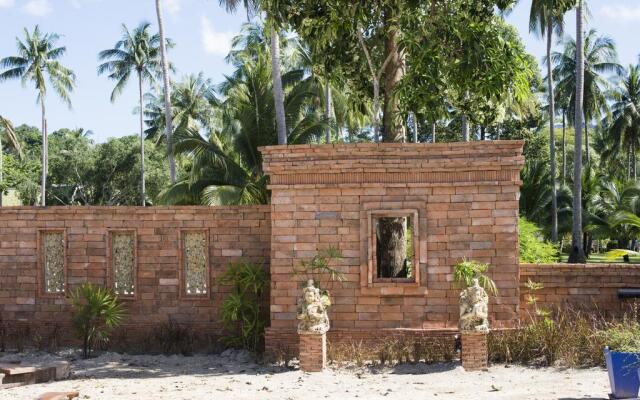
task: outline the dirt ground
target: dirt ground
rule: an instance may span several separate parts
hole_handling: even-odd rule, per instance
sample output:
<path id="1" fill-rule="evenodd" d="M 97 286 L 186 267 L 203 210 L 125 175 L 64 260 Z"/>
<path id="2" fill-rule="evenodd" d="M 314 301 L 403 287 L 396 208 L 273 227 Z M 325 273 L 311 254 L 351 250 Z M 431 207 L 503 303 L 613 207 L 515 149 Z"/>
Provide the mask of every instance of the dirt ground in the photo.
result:
<path id="1" fill-rule="evenodd" d="M 23 360 L 22 362 L 65 359 L 71 361 L 72 377 L 68 380 L 0 390 L 0 399 L 22 400 L 33 399 L 46 391 L 79 391 L 81 399 L 129 400 L 134 399 L 174 400 L 179 399 L 302 399 L 306 400 L 317 399 L 468 399 L 473 400 L 496 399 L 608 399 L 609 385 L 606 371 L 600 368 L 584 369 L 528 368 L 517 366 L 495 365 L 485 372 L 466 372 L 457 364 L 409 364 L 392 367 L 352 367 L 330 368 L 324 372 L 308 374 L 293 368 L 256 363 L 248 353 L 231 351 L 218 355 L 174 356 L 124 355 L 108 353 L 84 361 L 74 352 L 62 353 L 56 356 L 46 354 L 12 355 L 0 355 L 0 362 Z"/>

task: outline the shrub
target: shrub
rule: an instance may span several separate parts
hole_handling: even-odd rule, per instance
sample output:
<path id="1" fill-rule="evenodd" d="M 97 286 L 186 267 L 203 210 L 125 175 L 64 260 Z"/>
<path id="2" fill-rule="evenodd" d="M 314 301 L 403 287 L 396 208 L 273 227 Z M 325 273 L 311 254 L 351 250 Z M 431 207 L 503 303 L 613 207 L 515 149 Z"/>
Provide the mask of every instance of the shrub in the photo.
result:
<path id="1" fill-rule="evenodd" d="M 110 290 L 88 283 L 79 287 L 71 296 L 71 302 L 74 312 L 73 323 L 83 343 L 83 355 L 85 358 L 89 356 L 92 349 L 98 344 L 103 344 L 107 342 L 111 330 L 121 324 L 125 316 L 124 310 L 114 294 Z"/>
<path id="2" fill-rule="evenodd" d="M 164 354 L 181 354 L 185 356 L 189 356 L 193 354 L 195 346 L 195 332 L 190 326 L 177 323 L 170 318 L 167 322 L 163 322 L 158 328 L 154 330 L 154 338 L 156 343 L 158 343 L 161 349 Z"/>
<path id="3" fill-rule="evenodd" d="M 559 261 L 559 254 L 558 249 L 554 244 L 544 241 L 539 227 L 521 216 L 519 220 L 519 258 L 521 263 L 553 263 Z"/>
<path id="4" fill-rule="evenodd" d="M 602 333 L 604 343 L 613 351 L 623 352 L 640 353 L 640 323 L 637 319 L 626 316 L 620 322 L 614 323 L 609 326 Z"/>
<path id="5" fill-rule="evenodd" d="M 479 284 L 488 292 L 495 295 L 498 291 L 495 282 L 485 274 L 489 268 L 490 265 L 471 260 L 464 260 L 455 265 L 454 270 L 454 280 L 464 288 L 466 288 L 472 285 L 474 279 L 478 279 Z"/>
<path id="6" fill-rule="evenodd" d="M 229 345 L 238 346 L 251 351 L 258 350 L 264 336 L 265 318 L 262 308 L 264 291 L 268 281 L 267 273 L 263 267 L 247 262 L 231 263 L 228 268 L 219 279 L 221 283 L 231 285 L 232 290 L 222 304 L 221 315 L 221 322 L 229 333 L 224 339 Z"/>

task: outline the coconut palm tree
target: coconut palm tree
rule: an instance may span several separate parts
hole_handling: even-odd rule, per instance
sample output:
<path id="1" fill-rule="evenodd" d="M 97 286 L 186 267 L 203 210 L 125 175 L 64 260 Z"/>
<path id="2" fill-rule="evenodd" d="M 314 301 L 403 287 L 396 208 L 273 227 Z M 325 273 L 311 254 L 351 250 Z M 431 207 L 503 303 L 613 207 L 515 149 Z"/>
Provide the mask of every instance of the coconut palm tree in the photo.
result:
<path id="1" fill-rule="evenodd" d="M 267 16 L 270 35 L 271 72 L 273 83 L 273 94 L 279 145 L 286 145 L 288 136 L 286 123 L 284 102 L 285 96 L 283 88 L 280 55 L 281 57 L 280 44 L 280 37 L 275 25 L 275 21 Z M 248 15 L 255 13 L 261 8 L 261 0 L 219 0 L 220 5 L 225 7 L 228 12 L 235 12 L 241 4 L 246 10 Z"/>
<path id="2" fill-rule="evenodd" d="M 66 52 L 66 47 L 57 45 L 59 35 L 52 33 L 42 33 L 37 24 L 32 33 L 24 28 L 24 39 L 17 38 L 18 55 L 4 58 L 0 62 L 0 68 L 5 69 L 0 75 L 0 81 L 19 78 L 25 84 L 32 81 L 38 94 L 37 98 L 41 108 L 42 160 L 41 183 L 41 205 L 46 206 L 46 187 L 48 167 L 48 148 L 46 124 L 46 108 L 45 103 L 47 92 L 47 80 L 53 89 L 64 102 L 71 106 L 69 94 L 73 91 L 75 83 L 75 76 L 73 71 L 62 65 L 59 60 Z"/>
<path id="3" fill-rule="evenodd" d="M 210 79 L 206 79 L 203 73 L 187 75 L 182 81 L 172 85 L 172 119 L 174 127 L 183 126 L 205 129 L 212 128 L 214 117 L 214 111 L 219 102 L 215 95 L 214 85 Z M 166 115 L 165 113 L 164 98 L 163 94 L 146 93 L 145 98 L 146 102 L 145 111 L 145 122 L 148 127 L 145 131 L 146 138 L 158 143 L 167 140 L 165 126 Z"/>
<path id="4" fill-rule="evenodd" d="M 237 68 L 220 86 L 220 91 L 225 100 L 219 105 L 222 118 L 220 131 L 213 130 L 203 135 L 198 131 L 198 127 L 181 125 L 177 127 L 175 137 L 175 152 L 191 160 L 189 175 L 160 194 L 158 202 L 166 204 L 252 204 L 268 202 L 267 182 L 262 170 L 262 160 L 258 147 L 278 144 L 279 139 L 276 124 L 276 113 L 272 95 L 273 87 L 271 76 L 270 59 L 267 49 L 263 46 L 259 51 L 234 52 L 234 57 L 243 58 L 245 62 L 238 62 Z M 288 142 L 292 144 L 308 143 L 318 140 L 326 127 L 326 122 L 319 109 L 313 107 L 320 101 L 317 91 L 310 91 L 303 74 L 298 70 L 286 71 L 282 80 L 285 91 L 285 115 L 290 126 Z"/>
<path id="5" fill-rule="evenodd" d="M 554 88 L 553 74 L 551 60 L 551 53 L 553 34 L 561 35 L 563 31 L 564 22 L 563 18 L 564 14 L 571 6 L 568 1 L 562 0 L 533 0 L 531 5 L 530 16 L 529 29 L 534 32 L 547 39 L 546 49 L 547 59 L 547 76 L 549 104 L 550 132 L 550 164 L 551 198 L 552 217 L 551 230 L 551 238 L 552 242 L 557 242 L 558 236 L 557 213 L 556 174 L 555 142 L 554 121 L 555 117 Z"/>
<path id="6" fill-rule="evenodd" d="M 166 138 L 169 163 L 169 173 L 172 184 L 176 182 L 176 171 L 173 151 L 172 130 L 173 132 L 171 101 L 171 88 L 169 76 L 169 65 L 166 53 L 166 41 L 164 33 L 164 26 L 162 12 L 161 0 L 156 0 L 155 3 L 159 30 L 161 63 L 163 79 L 164 96 L 165 128 L 165 134 Z"/>
<path id="7" fill-rule="evenodd" d="M 575 107 L 575 125 L 574 164 L 573 212 L 572 237 L 572 247 L 568 258 L 569 263 L 584 263 L 586 259 L 584 250 L 582 246 L 582 139 L 583 117 L 583 100 L 584 78 L 585 71 L 584 64 L 583 25 L 584 20 L 583 9 L 583 0 L 578 0 L 576 12 L 576 44 L 575 73 L 576 91 L 574 103 Z"/>
<path id="8" fill-rule="evenodd" d="M 149 22 L 143 22 L 131 32 L 123 23 L 121 39 L 115 44 L 114 48 L 101 51 L 98 56 L 100 61 L 105 61 L 98 66 L 98 74 L 108 73 L 109 78 L 117 82 L 111 94 L 112 103 L 124 89 L 134 73 L 138 81 L 139 101 L 140 129 L 141 179 L 141 206 L 146 205 L 145 188 L 144 143 L 144 132 L 143 117 L 144 113 L 143 98 L 143 84 L 155 82 L 160 70 L 160 44 L 161 40 L 159 34 L 150 34 L 150 26 Z M 167 40 L 167 45 L 171 46 L 171 42 Z"/>
<path id="9" fill-rule="evenodd" d="M 591 29 L 584 38 L 583 51 L 583 69 L 584 73 L 583 102 L 583 121 L 585 145 L 585 163 L 590 164 L 590 152 L 588 127 L 594 118 L 598 118 L 608 110 L 606 94 L 610 87 L 609 81 L 602 75 L 613 73 L 620 73 L 624 69 L 617 61 L 617 53 L 614 40 L 605 36 L 598 36 L 595 30 Z M 564 48 L 562 52 L 553 52 L 551 56 L 554 66 L 553 73 L 557 78 L 558 82 L 557 87 L 560 97 L 566 98 L 569 106 L 567 111 L 570 120 L 576 120 L 575 112 L 576 108 L 575 101 L 577 92 L 576 85 L 576 42 L 571 38 L 566 38 L 563 42 Z"/>
<path id="10" fill-rule="evenodd" d="M 636 154 L 640 146 L 640 65 L 630 65 L 625 71 L 624 75 L 619 85 L 612 94 L 614 102 L 612 106 L 612 114 L 610 120 L 606 119 L 603 124 L 612 144 L 612 152 L 617 155 L 622 151 L 626 151 L 628 155 L 628 176 L 637 179 L 636 166 L 637 162 L 636 158 Z"/>
<path id="11" fill-rule="evenodd" d="M 24 158 L 20 142 L 18 139 L 12 124 L 9 120 L 5 118 L 0 115 L 0 207 L 3 207 L 2 199 L 5 188 L 4 187 L 3 164 L 3 136 L 7 137 L 9 146 L 11 146 L 18 154 L 20 159 Z"/>

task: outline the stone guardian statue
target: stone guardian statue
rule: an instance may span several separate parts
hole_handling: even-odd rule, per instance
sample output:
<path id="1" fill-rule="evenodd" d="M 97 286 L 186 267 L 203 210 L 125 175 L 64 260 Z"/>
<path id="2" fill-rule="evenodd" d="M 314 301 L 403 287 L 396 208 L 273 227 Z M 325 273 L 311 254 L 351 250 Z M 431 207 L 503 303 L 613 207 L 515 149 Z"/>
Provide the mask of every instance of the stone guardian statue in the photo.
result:
<path id="1" fill-rule="evenodd" d="M 314 286 L 314 282 L 311 278 L 304 289 L 301 303 L 298 310 L 297 320 L 299 320 L 298 327 L 298 333 L 315 333 L 322 334 L 327 332 L 330 326 L 327 311 L 327 300 L 324 300 L 318 288 Z"/>
<path id="2" fill-rule="evenodd" d="M 488 315 L 488 295 L 484 289 L 480 286 L 477 278 L 473 278 L 473 284 L 460 293 L 460 315 L 459 326 L 460 332 L 489 332 Z"/>

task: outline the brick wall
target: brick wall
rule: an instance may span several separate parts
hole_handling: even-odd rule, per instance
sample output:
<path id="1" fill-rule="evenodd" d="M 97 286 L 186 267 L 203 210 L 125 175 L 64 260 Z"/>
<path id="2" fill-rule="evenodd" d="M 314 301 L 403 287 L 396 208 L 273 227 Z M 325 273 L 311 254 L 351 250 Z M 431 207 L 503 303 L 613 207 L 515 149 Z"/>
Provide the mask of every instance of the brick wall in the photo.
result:
<path id="1" fill-rule="evenodd" d="M 345 258 L 338 263 L 347 280 L 331 289 L 333 304 L 330 310 L 332 330 L 367 331 L 374 335 L 381 329 L 449 329 L 457 327 L 459 290 L 453 284 L 453 265 L 464 258 L 487 262 L 493 265 L 492 275 L 501 293 L 491 301 L 491 319 L 495 327 L 512 326 L 518 318 L 517 218 L 518 214 L 519 172 L 524 160 L 521 153 L 523 143 L 518 141 L 494 141 L 463 143 L 415 144 L 310 145 L 262 148 L 264 171 L 270 175 L 270 188 L 272 192 L 271 325 L 266 342 L 291 341 L 277 338 L 295 334 L 297 301 L 302 279 L 293 274 L 294 267 L 313 256 L 320 248 L 337 247 Z M 419 282 L 407 283 L 374 282 L 370 277 L 371 247 L 368 241 L 371 213 L 404 210 L 418 215 L 418 236 L 417 241 Z"/>
<path id="2" fill-rule="evenodd" d="M 626 264 L 520 264 L 520 299 L 521 319 L 527 320 L 532 306 L 527 303 L 528 295 L 535 295 L 539 307 L 550 309 L 560 306 L 569 306 L 575 308 L 580 308 L 610 316 L 619 315 L 625 312 L 633 301 L 617 299 L 617 290 L 621 288 L 640 288 L 640 265 Z M 533 292 L 525 287 L 529 279 L 533 282 L 542 284 L 543 288 Z"/>
<path id="3" fill-rule="evenodd" d="M 68 325 L 71 317 L 70 309 L 64 295 L 43 295 L 39 278 L 38 232 L 45 230 L 64 230 L 67 240 L 66 251 L 67 293 L 84 282 L 106 285 L 108 277 L 108 239 L 110 231 L 135 231 L 137 243 L 137 286 L 134 298 L 123 300 L 128 310 L 127 326 L 138 329 L 165 321 L 170 317 L 175 321 L 193 324 L 214 332 L 220 332 L 218 309 L 225 289 L 216 285 L 216 278 L 233 261 L 244 260 L 262 264 L 267 268 L 270 261 L 270 206 L 224 207 L 191 207 L 28 207 L 0 208 L 0 315 L 5 323 L 16 321 L 35 323 Z M 208 232 L 210 294 L 197 298 L 180 297 L 180 233 L 193 229 Z"/>

